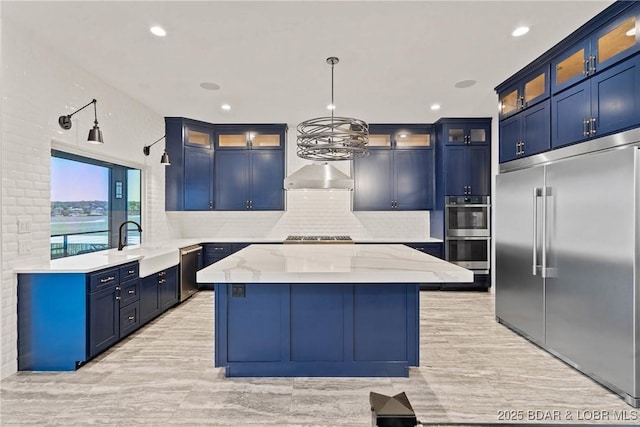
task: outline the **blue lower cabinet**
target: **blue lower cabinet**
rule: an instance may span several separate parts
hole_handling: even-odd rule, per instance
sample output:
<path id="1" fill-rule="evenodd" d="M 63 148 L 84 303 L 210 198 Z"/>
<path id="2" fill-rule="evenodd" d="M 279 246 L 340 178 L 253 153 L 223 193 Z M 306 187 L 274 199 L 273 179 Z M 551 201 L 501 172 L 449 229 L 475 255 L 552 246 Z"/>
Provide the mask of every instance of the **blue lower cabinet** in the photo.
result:
<path id="1" fill-rule="evenodd" d="M 140 305 L 138 300 L 120 309 L 120 316 L 119 320 L 120 338 L 124 338 L 132 332 L 136 330 L 140 325 Z"/>
<path id="2" fill-rule="evenodd" d="M 418 284 L 215 284 L 215 364 L 226 368 L 226 376 L 408 376 L 408 366 L 417 366 L 419 361 L 419 305 Z"/>
<path id="3" fill-rule="evenodd" d="M 139 301 L 140 307 L 140 318 L 141 324 L 145 324 L 175 305 L 179 302 L 178 265 L 145 277 L 140 280 L 140 297 Z"/>
<path id="4" fill-rule="evenodd" d="M 111 346 L 120 339 L 120 316 L 119 289 L 117 283 L 99 291 L 89 294 L 89 356 L 91 358 L 100 353 Z"/>
<path id="5" fill-rule="evenodd" d="M 405 245 L 438 258 L 444 259 L 443 243 L 437 242 L 427 242 L 425 243 L 405 243 Z"/>
<path id="6" fill-rule="evenodd" d="M 18 275 L 18 370 L 67 371 L 74 370 L 134 331 L 144 323 L 180 301 L 176 266 L 143 279 L 138 278 L 139 266 L 137 262 L 86 274 L 82 273 L 35 273 Z"/>

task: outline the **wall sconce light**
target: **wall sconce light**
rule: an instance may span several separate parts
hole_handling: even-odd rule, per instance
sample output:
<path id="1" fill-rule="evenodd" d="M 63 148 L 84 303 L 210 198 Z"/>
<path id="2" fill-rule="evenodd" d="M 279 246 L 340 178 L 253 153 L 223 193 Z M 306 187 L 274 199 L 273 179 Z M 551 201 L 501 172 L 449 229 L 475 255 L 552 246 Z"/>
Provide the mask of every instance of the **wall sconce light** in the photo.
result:
<path id="1" fill-rule="evenodd" d="M 93 128 L 89 132 L 87 142 L 93 144 L 103 144 L 103 138 L 102 133 L 98 126 L 96 104 L 97 102 L 95 98 L 92 101 L 71 114 L 59 116 L 58 122 L 61 128 L 68 130 L 72 127 L 71 117 L 80 111 L 92 104 L 94 105 L 94 124 Z"/>
<path id="2" fill-rule="evenodd" d="M 151 144 L 143 147 L 143 152 L 146 157 L 150 154 L 150 147 L 162 140 L 167 136 L 163 136 Z M 160 162 L 161 164 L 166 166 L 170 165 L 170 160 L 168 154 L 165 149 L 161 157 L 161 161 Z"/>

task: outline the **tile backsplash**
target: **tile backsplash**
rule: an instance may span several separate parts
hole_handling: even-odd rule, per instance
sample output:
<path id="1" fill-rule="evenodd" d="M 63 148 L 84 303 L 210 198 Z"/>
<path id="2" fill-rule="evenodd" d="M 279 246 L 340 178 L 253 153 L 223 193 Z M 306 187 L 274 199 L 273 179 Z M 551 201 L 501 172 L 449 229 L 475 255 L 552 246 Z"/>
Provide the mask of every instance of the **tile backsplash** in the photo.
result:
<path id="1" fill-rule="evenodd" d="M 288 190 L 286 194 L 286 212 L 168 212 L 167 216 L 174 232 L 181 237 L 212 237 L 281 238 L 288 235 L 305 234 L 334 235 L 349 235 L 355 238 L 392 238 L 412 240 L 419 240 L 429 237 L 429 211 L 388 211 L 364 212 L 351 210 L 351 190 Z"/>

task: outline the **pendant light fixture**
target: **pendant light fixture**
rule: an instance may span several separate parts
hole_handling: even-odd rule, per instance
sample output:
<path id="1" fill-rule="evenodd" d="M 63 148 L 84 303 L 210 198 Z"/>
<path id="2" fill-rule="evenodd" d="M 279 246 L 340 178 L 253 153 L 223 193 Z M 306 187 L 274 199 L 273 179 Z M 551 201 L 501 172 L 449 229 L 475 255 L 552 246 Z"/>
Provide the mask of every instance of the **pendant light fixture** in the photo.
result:
<path id="1" fill-rule="evenodd" d="M 96 105 L 97 103 L 96 99 L 93 100 L 76 111 L 71 114 L 59 116 L 58 122 L 61 128 L 68 130 L 72 127 L 71 117 L 80 111 L 92 104 L 94 105 L 94 124 L 93 128 L 89 132 L 87 142 L 93 144 L 103 144 L 103 138 L 102 133 L 98 126 Z"/>
<path id="2" fill-rule="evenodd" d="M 150 147 L 164 139 L 165 139 L 166 135 L 151 143 L 153 144 L 151 144 L 143 147 L 143 152 L 146 157 L 150 154 Z M 161 159 L 160 163 L 165 166 L 169 166 L 171 164 L 170 161 L 168 154 L 165 149 L 161 157 Z"/>
<path id="3" fill-rule="evenodd" d="M 302 158 L 310 160 L 321 161 L 350 160 L 368 155 L 368 123 L 354 118 L 334 116 L 335 107 L 334 98 L 334 67 L 340 60 L 336 57 L 330 57 L 325 61 L 331 65 L 331 117 L 322 117 L 310 119 L 302 122 L 297 126 L 297 155 Z"/>

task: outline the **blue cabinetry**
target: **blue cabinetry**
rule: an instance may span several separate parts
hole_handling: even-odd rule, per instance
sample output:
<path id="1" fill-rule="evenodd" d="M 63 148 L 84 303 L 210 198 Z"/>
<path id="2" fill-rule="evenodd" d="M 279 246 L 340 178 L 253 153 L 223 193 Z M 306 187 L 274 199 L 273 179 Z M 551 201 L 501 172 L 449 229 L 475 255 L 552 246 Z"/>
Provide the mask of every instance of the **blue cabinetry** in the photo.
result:
<path id="1" fill-rule="evenodd" d="M 443 197 L 447 195 L 490 195 L 490 179 L 491 165 L 490 158 L 491 118 L 444 118 L 437 122 L 438 145 L 437 149 L 442 151 L 438 157 L 442 163 L 438 168 L 438 184 L 442 188 L 438 193 L 438 197 Z M 437 202 L 438 207 L 443 204 L 444 199 Z"/>
<path id="2" fill-rule="evenodd" d="M 167 211 L 198 210 L 209 210 L 214 208 L 213 198 L 214 186 L 213 175 L 214 153 L 214 138 L 215 128 L 212 124 L 179 117 L 165 117 L 166 149 L 172 164 L 165 169 L 165 207 Z"/>
<path id="3" fill-rule="evenodd" d="M 131 263 L 87 274 L 81 273 L 35 273 L 18 275 L 18 370 L 73 370 L 109 347 L 139 327 L 139 294 L 138 263 Z"/>
<path id="4" fill-rule="evenodd" d="M 433 205 L 434 181 L 435 172 L 431 125 L 381 125 L 371 124 L 370 129 L 370 152 L 368 156 L 354 160 L 354 210 L 429 210 Z"/>
<path id="5" fill-rule="evenodd" d="M 504 162 L 546 151 L 551 148 L 550 122 L 551 117 L 550 102 L 548 99 L 540 103 L 506 119 L 500 122 L 499 162 Z"/>
<path id="6" fill-rule="evenodd" d="M 217 210 L 284 210 L 284 152 L 285 138 L 287 125 L 280 125 L 219 125 L 216 134 L 215 178 L 216 183 L 215 194 L 215 205 Z"/>
<path id="7" fill-rule="evenodd" d="M 640 126 L 640 103 L 638 95 L 640 87 L 640 2 L 615 2 L 609 7 L 496 88 L 500 101 L 500 128 L 499 161 L 503 163 L 635 127 Z M 540 95 L 528 100 L 521 94 L 528 83 Z M 541 86 L 543 76 L 549 76 L 549 83 Z M 537 83 L 533 80 L 537 74 L 540 79 Z"/>
<path id="8" fill-rule="evenodd" d="M 640 38 L 637 37 L 638 23 L 640 16 L 640 8 L 636 5 L 618 16 L 603 22 L 596 28 L 581 39 L 577 40 L 554 58 L 551 62 L 552 80 L 552 90 L 554 94 L 596 74 L 634 54 L 640 50 Z"/>
<path id="9" fill-rule="evenodd" d="M 140 314 L 141 324 L 145 324 L 179 302 L 179 290 L 177 272 L 178 267 L 174 266 L 141 279 L 140 288 Z"/>
<path id="10" fill-rule="evenodd" d="M 640 71 L 640 56 L 636 55 L 566 90 L 556 94 L 552 98 L 553 113 L 551 122 L 552 135 L 551 139 L 552 147 L 556 148 L 603 135 L 623 130 L 640 124 Z"/>
<path id="11" fill-rule="evenodd" d="M 203 268 L 223 259 L 228 256 L 248 246 L 251 243 L 207 243 L 203 245 L 203 255 L 204 259 L 203 264 Z M 213 290 L 213 284 L 205 283 L 199 283 L 198 286 L 200 290 L 204 289 Z"/>

